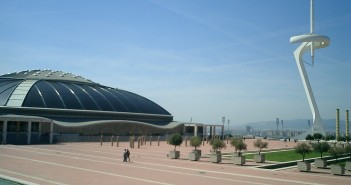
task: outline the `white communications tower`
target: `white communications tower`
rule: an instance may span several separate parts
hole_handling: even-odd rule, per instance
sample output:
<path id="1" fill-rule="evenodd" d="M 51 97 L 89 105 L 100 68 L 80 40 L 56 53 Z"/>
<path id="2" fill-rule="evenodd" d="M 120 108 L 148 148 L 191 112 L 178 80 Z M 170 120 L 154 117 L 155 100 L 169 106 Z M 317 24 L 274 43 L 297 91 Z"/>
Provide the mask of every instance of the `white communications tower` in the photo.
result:
<path id="1" fill-rule="evenodd" d="M 313 123 L 311 127 L 304 133 L 296 137 L 298 139 L 304 139 L 309 134 L 313 135 L 315 133 L 320 133 L 325 136 L 325 132 L 320 114 L 319 113 L 318 109 L 312 90 L 304 64 L 303 55 L 306 51 L 311 50 L 312 64 L 313 67 L 314 63 L 314 50 L 317 49 L 326 47 L 329 45 L 330 41 L 329 37 L 323 35 L 315 34 L 314 31 L 314 11 L 313 0 L 310 0 L 310 33 L 291 37 L 290 39 L 290 43 L 301 43 L 301 45 L 294 51 L 294 55 L 298 68 L 303 84 L 311 110 L 313 118 Z"/>

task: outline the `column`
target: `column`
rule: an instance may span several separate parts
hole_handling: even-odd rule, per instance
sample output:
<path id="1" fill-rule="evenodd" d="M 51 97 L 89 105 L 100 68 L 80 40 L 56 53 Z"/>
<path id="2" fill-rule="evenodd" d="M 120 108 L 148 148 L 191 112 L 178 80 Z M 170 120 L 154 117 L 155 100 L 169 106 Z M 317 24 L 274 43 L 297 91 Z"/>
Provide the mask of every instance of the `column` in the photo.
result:
<path id="1" fill-rule="evenodd" d="M 216 126 L 213 126 L 213 130 L 212 128 L 213 132 L 213 137 L 217 136 L 216 135 Z"/>
<path id="2" fill-rule="evenodd" d="M 345 124 L 346 135 L 344 136 L 349 137 L 349 110 L 346 110 L 346 126 Z"/>
<path id="3" fill-rule="evenodd" d="M 6 144 L 7 134 L 7 120 L 4 120 L 3 125 L 3 143 Z"/>
<path id="4" fill-rule="evenodd" d="M 208 126 L 204 125 L 204 130 L 203 137 L 206 138 L 207 136 L 207 127 Z"/>
<path id="5" fill-rule="evenodd" d="M 339 134 L 340 129 L 339 128 L 339 121 L 340 123 L 339 118 L 340 118 L 339 113 L 339 109 L 336 109 L 336 138 L 335 138 L 337 141 L 340 135 Z"/>
<path id="6" fill-rule="evenodd" d="M 194 127 L 194 136 L 198 136 L 197 135 L 198 126 L 196 124 Z"/>
<path id="7" fill-rule="evenodd" d="M 27 144 L 31 144 L 31 126 L 32 122 L 30 121 L 29 120 L 27 127 Z"/>
<path id="8" fill-rule="evenodd" d="M 53 140 L 53 123 L 51 120 L 50 125 L 50 144 L 52 144 Z"/>
<path id="9" fill-rule="evenodd" d="M 222 132 L 222 138 L 224 141 L 224 125 L 221 126 Z"/>

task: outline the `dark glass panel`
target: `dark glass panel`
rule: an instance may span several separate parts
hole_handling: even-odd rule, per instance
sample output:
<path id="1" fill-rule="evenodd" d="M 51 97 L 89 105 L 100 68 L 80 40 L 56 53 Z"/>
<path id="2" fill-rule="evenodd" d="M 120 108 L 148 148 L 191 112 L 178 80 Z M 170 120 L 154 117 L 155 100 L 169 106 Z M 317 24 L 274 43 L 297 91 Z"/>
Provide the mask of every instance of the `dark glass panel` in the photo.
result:
<path id="1" fill-rule="evenodd" d="M 90 86 L 84 85 L 80 86 L 87 92 L 89 93 L 91 97 L 95 100 L 96 104 L 97 102 L 100 108 L 100 110 L 107 111 L 113 111 L 113 109 L 111 105 L 109 103 L 101 94 L 94 90 L 94 88 Z"/>
<path id="2" fill-rule="evenodd" d="M 138 110 L 137 106 L 126 97 L 125 97 L 123 93 L 120 92 L 120 90 L 112 89 L 105 89 L 114 94 L 114 96 L 118 97 L 118 98 L 125 106 L 126 107 L 127 107 L 125 112 L 133 112 L 137 113 L 138 111 Z"/>
<path id="3" fill-rule="evenodd" d="M 124 102 L 117 96 L 109 91 L 108 90 L 107 88 L 99 87 L 94 88 L 97 90 L 107 98 L 112 106 L 113 106 L 115 111 L 124 112 L 129 112 L 129 108 L 125 105 L 125 102 Z"/>
<path id="4" fill-rule="evenodd" d="M 57 90 L 61 97 L 67 109 L 83 109 L 77 98 L 75 96 L 70 90 L 61 83 L 57 82 L 51 82 L 51 85 Z"/>
<path id="5" fill-rule="evenodd" d="M 27 132 L 28 128 L 28 122 L 19 122 L 19 132 Z"/>
<path id="6" fill-rule="evenodd" d="M 42 96 L 45 102 L 47 108 L 64 108 L 63 102 L 61 100 L 55 90 L 52 86 L 50 86 L 49 82 L 43 81 L 38 81 L 34 86 L 38 88 L 41 93 Z"/>
<path id="7" fill-rule="evenodd" d="M 17 132 L 17 122 L 13 121 L 8 121 L 7 126 L 7 132 Z"/>
<path id="8" fill-rule="evenodd" d="M 88 93 L 83 90 L 80 86 L 81 85 L 70 84 L 66 84 L 76 95 L 79 99 L 80 101 L 83 105 L 84 109 L 89 110 L 99 110 L 99 108 L 95 102 L 93 101 L 92 97 L 90 97 Z"/>
<path id="9" fill-rule="evenodd" d="M 39 122 L 32 122 L 31 128 L 31 132 L 39 132 Z"/>
<path id="10" fill-rule="evenodd" d="M 43 99 L 40 94 L 39 91 L 39 89 L 34 85 L 29 91 L 26 96 L 22 105 L 24 107 L 41 107 L 46 108 L 45 103 L 44 105 Z"/>

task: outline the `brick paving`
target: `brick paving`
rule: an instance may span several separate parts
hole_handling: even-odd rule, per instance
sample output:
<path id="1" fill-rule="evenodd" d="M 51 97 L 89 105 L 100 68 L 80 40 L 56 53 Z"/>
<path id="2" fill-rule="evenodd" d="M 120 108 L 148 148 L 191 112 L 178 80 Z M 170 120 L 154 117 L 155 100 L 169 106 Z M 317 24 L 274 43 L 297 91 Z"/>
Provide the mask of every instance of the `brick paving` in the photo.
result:
<path id="1" fill-rule="evenodd" d="M 188 154 L 193 148 L 189 146 L 187 148 L 184 143 L 176 149 L 181 152 L 180 159 L 168 159 L 167 152 L 175 148 L 162 141 L 158 147 L 156 141 L 150 146 L 149 142 L 138 149 L 136 144 L 134 149 L 129 148 L 129 142 L 121 142 L 117 148 L 115 142 L 113 147 L 110 143 L 103 143 L 103 147 L 98 143 L 67 143 L 48 145 L 0 145 L 0 175 L 11 177 L 36 184 L 67 184 L 78 185 L 97 184 L 101 185 L 116 184 L 191 184 L 208 185 L 216 184 L 220 185 L 239 184 L 261 185 L 266 184 L 278 185 L 297 184 L 304 184 L 308 185 L 317 184 L 338 184 L 342 185 L 351 184 L 351 172 L 346 172 L 345 176 L 337 176 L 331 175 L 329 169 L 316 169 L 313 167 L 311 172 L 299 172 L 296 167 L 280 170 L 268 170 L 255 168 L 260 164 L 249 161 L 243 166 L 237 166 L 232 164 L 230 160 L 223 160 L 220 164 L 210 163 L 208 158 L 204 157 L 197 161 L 188 161 Z M 273 141 L 269 141 L 269 149 L 284 149 L 293 147 L 297 144 L 293 142 Z M 122 154 L 126 147 L 131 151 L 131 162 L 123 162 Z M 210 152 L 210 146 L 206 144 L 199 148 L 205 156 Z M 256 151 L 252 144 L 253 140 L 247 138 L 248 151 Z M 226 153 L 235 151 L 232 147 L 229 146 L 221 152 Z"/>

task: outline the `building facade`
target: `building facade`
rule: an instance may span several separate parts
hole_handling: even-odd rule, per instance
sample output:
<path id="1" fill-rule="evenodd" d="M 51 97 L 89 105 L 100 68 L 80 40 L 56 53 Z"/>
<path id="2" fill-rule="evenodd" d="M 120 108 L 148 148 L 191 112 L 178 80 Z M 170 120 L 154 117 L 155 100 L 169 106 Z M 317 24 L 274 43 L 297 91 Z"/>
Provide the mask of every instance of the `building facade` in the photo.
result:
<path id="1" fill-rule="evenodd" d="M 41 70 L 31 70 L 1 75 L 0 78 L 0 131 L 2 136 L 0 139 L 1 143 L 18 144 L 47 143 L 56 142 L 61 136 L 70 135 L 94 136 L 101 135 L 160 135 L 183 131 L 183 124 L 173 121 L 173 116 L 163 108 L 154 102 L 146 98 L 131 92 L 98 84 L 82 77 L 61 71 Z"/>

